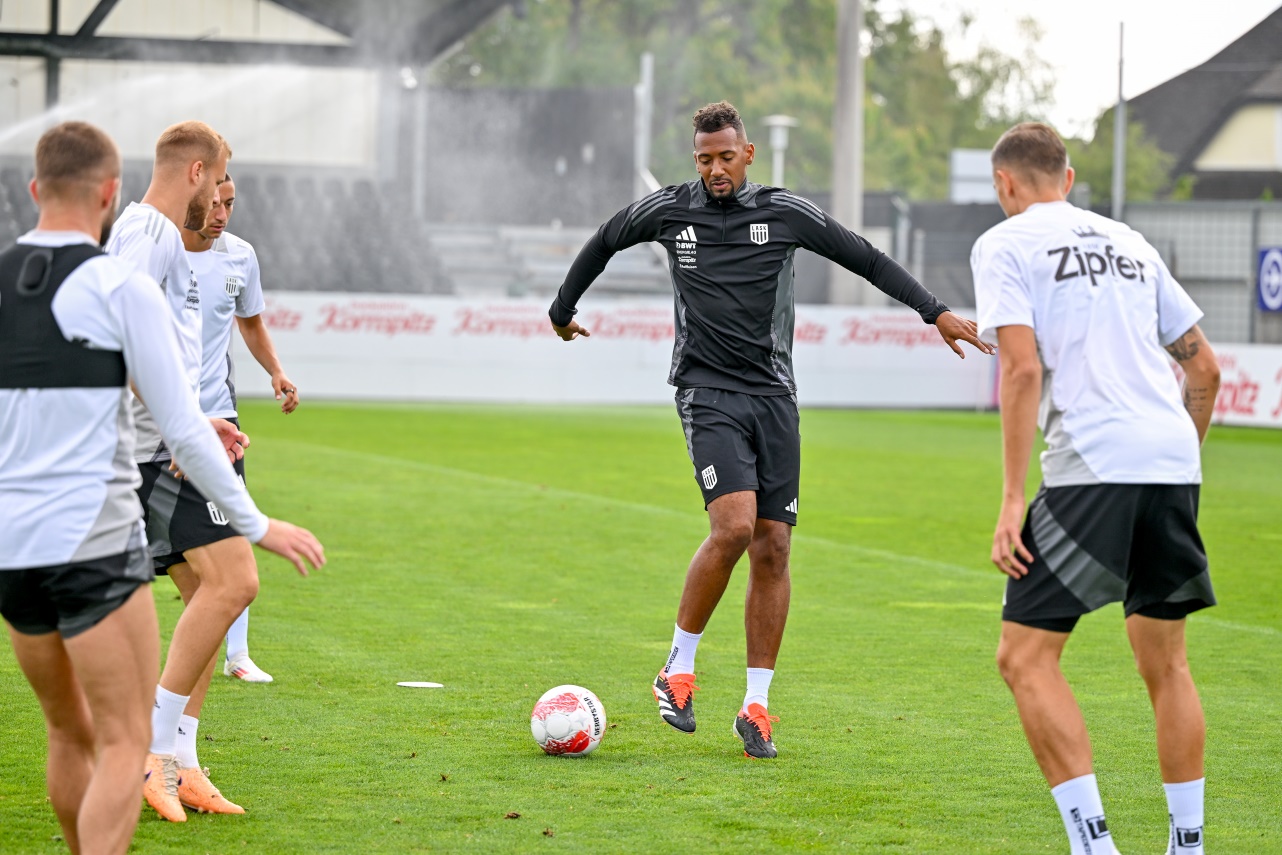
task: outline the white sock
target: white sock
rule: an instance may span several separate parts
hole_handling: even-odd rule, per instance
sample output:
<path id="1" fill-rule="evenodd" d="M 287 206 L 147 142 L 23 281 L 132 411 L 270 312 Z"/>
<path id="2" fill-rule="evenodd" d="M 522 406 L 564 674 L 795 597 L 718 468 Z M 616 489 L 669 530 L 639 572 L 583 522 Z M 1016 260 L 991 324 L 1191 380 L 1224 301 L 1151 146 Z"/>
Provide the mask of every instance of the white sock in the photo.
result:
<path id="1" fill-rule="evenodd" d="M 226 634 L 226 660 L 232 661 L 239 657 L 248 655 L 248 639 L 249 609 L 248 606 L 233 623 Z"/>
<path id="2" fill-rule="evenodd" d="M 154 754 L 171 755 L 175 753 L 178 725 L 190 696 L 179 696 L 158 685 L 156 689 L 156 697 L 152 715 L 152 736 L 150 753 Z"/>
<path id="3" fill-rule="evenodd" d="M 180 719 L 177 731 L 176 746 L 175 753 L 179 763 L 179 767 L 183 769 L 200 768 L 197 753 L 197 741 L 198 719 L 183 714 Z"/>
<path id="4" fill-rule="evenodd" d="M 764 707 L 768 708 L 768 697 L 769 687 L 774 673 L 773 669 L 753 668 L 747 668 L 747 689 L 742 709 L 746 711 L 750 703 L 757 703 Z"/>
<path id="5" fill-rule="evenodd" d="M 670 656 L 664 669 L 664 673 L 673 674 L 693 674 L 696 650 L 702 634 L 694 634 L 683 631 L 678 625 L 675 629 Z"/>
<path id="6" fill-rule="evenodd" d="M 1172 784 L 1164 784 L 1171 821 L 1171 836 L 1167 855 L 1204 855 L 1203 837 L 1205 777 L 1194 781 Z"/>
<path id="7" fill-rule="evenodd" d="M 1114 850 L 1111 835 L 1108 831 L 1095 774 L 1089 774 L 1064 782 L 1053 788 L 1052 792 L 1062 817 L 1069 839 L 1072 855 L 1113 855 Z"/>

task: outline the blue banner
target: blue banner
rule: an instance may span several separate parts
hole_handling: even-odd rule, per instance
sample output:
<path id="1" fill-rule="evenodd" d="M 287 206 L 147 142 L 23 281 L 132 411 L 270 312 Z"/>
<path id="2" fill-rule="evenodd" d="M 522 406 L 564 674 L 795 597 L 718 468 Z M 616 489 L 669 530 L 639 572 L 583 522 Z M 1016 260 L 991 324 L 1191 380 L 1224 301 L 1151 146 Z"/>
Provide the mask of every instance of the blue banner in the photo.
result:
<path id="1" fill-rule="evenodd" d="M 1257 276 L 1258 305 L 1261 310 L 1267 312 L 1282 312 L 1282 247 L 1260 248 Z"/>

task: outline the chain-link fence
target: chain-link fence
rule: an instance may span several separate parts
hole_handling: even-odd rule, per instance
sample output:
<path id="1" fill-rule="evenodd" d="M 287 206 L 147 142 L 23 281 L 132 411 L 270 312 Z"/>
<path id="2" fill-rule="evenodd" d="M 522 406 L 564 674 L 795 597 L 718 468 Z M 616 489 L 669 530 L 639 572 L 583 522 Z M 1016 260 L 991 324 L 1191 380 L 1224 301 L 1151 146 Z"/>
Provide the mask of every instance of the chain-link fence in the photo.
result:
<path id="1" fill-rule="evenodd" d="M 1282 343 L 1282 313 L 1261 312 L 1255 292 L 1259 249 L 1282 246 L 1282 202 L 1165 202 L 1128 205 L 1124 220 L 1148 239 L 1164 258 L 1172 272 L 1206 314 L 1201 325 L 1210 341 L 1228 343 Z M 912 239 L 905 254 L 902 249 L 898 259 L 919 275 L 927 286 L 952 305 L 974 306 L 974 287 L 969 265 L 970 250 L 978 236 L 1003 217 L 997 205 L 955 205 L 928 203 L 909 206 Z"/>
<path id="2" fill-rule="evenodd" d="M 1255 291 L 1259 248 L 1282 245 L 1282 204 L 1242 202 L 1188 202 L 1184 203 L 1154 203 L 1128 206 L 1126 222 L 1146 236 L 1162 253 L 1173 273 L 1206 314 L 1201 326 L 1210 340 L 1230 343 L 1253 342 L 1282 343 L 1282 327 L 1277 318 L 1259 310 Z"/>

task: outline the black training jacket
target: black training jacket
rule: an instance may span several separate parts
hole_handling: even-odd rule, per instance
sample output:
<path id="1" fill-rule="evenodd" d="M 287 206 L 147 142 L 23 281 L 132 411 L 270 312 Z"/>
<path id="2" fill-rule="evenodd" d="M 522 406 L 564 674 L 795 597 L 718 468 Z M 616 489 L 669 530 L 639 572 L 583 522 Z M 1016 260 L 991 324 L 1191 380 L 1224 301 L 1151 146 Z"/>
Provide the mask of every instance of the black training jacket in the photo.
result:
<path id="1" fill-rule="evenodd" d="M 675 341 L 668 383 L 681 388 L 707 387 L 759 395 L 785 395 L 797 391 L 792 360 L 794 317 L 793 257 L 797 246 L 811 250 L 862 276 L 888 295 L 916 310 L 928 324 L 948 309 L 899 264 L 830 217 L 815 204 L 784 189 L 746 182 L 730 200 L 713 200 L 700 179 L 685 184 L 665 187 L 614 215 L 581 249 L 548 313 L 555 325 L 566 326 L 575 314 L 577 303 L 616 252 L 645 241 L 658 241 L 667 250 L 675 300 Z"/>

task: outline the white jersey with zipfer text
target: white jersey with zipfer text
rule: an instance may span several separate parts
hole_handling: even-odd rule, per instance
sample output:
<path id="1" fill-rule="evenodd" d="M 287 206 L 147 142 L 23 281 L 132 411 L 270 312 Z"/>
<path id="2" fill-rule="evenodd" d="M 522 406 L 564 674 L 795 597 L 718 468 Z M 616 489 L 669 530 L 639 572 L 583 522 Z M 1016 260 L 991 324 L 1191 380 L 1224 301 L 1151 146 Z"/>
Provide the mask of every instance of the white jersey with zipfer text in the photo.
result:
<path id="1" fill-rule="evenodd" d="M 1201 483 L 1200 450 L 1196 427 L 1184 406 L 1179 385 L 1165 350 L 1199 321 L 1203 314 L 1169 271 L 1157 251 L 1132 228 L 1065 202 L 1038 203 L 988 230 L 974 245 L 972 259 L 980 337 L 995 344 L 997 328 L 1016 324 L 1033 328 L 1044 371 L 1039 422 L 1048 448 L 1041 456 L 1044 482 L 1048 487 L 1104 483 L 1193 484 Z"/>

